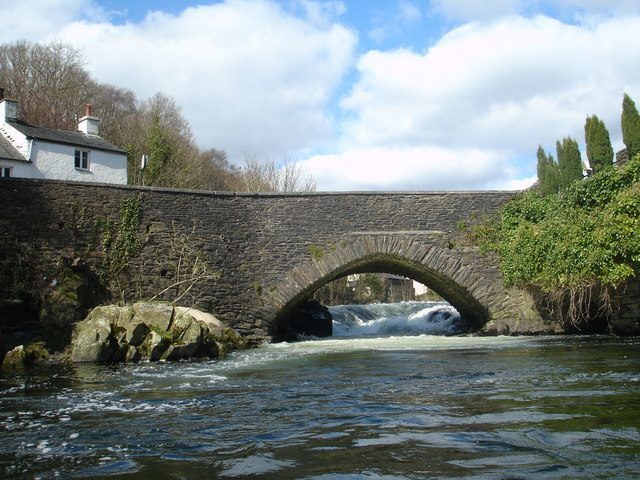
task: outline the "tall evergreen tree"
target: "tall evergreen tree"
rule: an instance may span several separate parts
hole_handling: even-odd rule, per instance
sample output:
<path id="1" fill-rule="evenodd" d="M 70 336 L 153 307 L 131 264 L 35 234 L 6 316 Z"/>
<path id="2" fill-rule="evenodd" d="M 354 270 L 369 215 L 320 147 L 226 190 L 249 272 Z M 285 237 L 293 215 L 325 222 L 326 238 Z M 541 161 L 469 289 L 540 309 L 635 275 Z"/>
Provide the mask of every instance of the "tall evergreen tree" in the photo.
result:
<path id="1" fill-rule="evenodd" d="M 537 172 L 538 184 L 542 190 L 546 176 L 547 156 L 544 150 L 540 144 L 537 150 Z"/>
<path id="2" fill-rule="evenodd" d="M 640 151 L 640 117 L 634 101 L 625 92 L 623 100 L 623 107 L 621 121 L 623 141 L 629 153 L 629 158 L 634 158 Z"/>
<path id="3" fill-rule="evenodd" d="M 558 164 L 550 154 L 547 158 L 546 185 L 546 194 L 555 194 L 559 192 L 560 188 L 559 184 L 560 180 L 559 168 Z"/>
<path id="4" fill-rule="evenodd" d="M 609 133 L 604 123 L 596 115 L 586 117 L 585 130 L 586 152 L 590 167 L 593 173 L 597 173 L 613 165 L 613 158 L 614 154 L 610 139 Z"/>
<path id="5" fill-rule="evenodd" d="M 583 166 L 580 152 L 578 144 L 574 139 L 567 137 L 561 142 L 557 141 L 556 146 L 558 157 L 559 179 L 559 190 L 564 190 L 574 182 L 583 178 Z"/>
<path id="6" fill-rule="evenodd" d="M 542 147 L 543 146 L 539 146 L 537 152 L 537 171 L 539 188 L 543 195 L 553 194 L 558 192 L 558 170 L 557 165 L 552 156 L 548 156 Z"/>

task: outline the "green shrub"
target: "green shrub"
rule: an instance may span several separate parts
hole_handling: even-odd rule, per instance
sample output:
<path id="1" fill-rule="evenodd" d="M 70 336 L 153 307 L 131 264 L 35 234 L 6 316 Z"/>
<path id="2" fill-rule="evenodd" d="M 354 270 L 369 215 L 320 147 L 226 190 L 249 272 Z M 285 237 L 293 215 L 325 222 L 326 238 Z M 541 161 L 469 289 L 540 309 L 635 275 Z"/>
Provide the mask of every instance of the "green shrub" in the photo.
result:
<path id="1" fill-rule="evenodd" d="M 640 272 L 640 155 L 623 167 L 616 169 L 606 169 L 583 181 L 574 183 L 562 194 L 543 196 L 535 191 L 526 192 L 507 204 L 502 210 L 500 221 L 493 224 L 485 224 L 475 228 L 475 239 L 481 248 L 499 253 L 501 267 L 506 284 L 516 286 L 535 286 L 548 293 L 588 289 L 597 286 L 614 287 Z"/>

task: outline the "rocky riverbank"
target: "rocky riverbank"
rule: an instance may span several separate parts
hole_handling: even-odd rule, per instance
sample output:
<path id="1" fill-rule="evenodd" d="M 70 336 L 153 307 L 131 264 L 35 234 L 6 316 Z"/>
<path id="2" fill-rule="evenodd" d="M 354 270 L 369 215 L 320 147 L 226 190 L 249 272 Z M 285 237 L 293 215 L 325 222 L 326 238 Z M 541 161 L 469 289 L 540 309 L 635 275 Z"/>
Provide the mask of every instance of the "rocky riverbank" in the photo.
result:
<path id="1" fill-rule="evenodd" d="M 247 342 L 235 332 L 212 315 L 195 309 L 184 307 L 175 307 L 167 303 L 141 303 L 123 306 L 108 305 L 94 308 L 86 318 L 74 325 L 70 344 L 63 352 L 52 356 L 41 342 L 17 346 L 7 353 L 1 367 L 6 370 L 15 369 L 47 361 L 72 362 L 126 362 L 172 360 L 195 358 L 223 358 L 230 351 L 247 348 Z"/>

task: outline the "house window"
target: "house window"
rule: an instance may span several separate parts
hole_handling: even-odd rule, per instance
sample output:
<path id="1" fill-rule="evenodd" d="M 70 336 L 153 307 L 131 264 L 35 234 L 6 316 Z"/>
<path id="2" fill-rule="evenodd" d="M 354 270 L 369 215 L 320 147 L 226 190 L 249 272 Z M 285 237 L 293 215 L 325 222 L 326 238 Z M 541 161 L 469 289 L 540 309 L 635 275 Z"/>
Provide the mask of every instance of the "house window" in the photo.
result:
<path id="1" fill-rule="evenodd" d="M 74 158 L 75 164 L 75 168 L 81 170 L 89 170 L 89 151 L 84 150 L 80 150 L 76 149 Z"/>
<path id="2" fill-rule="evenodd" d="M 0 177 L 7 178 L 12 177 L 12 167 L 0 166 Z"/>

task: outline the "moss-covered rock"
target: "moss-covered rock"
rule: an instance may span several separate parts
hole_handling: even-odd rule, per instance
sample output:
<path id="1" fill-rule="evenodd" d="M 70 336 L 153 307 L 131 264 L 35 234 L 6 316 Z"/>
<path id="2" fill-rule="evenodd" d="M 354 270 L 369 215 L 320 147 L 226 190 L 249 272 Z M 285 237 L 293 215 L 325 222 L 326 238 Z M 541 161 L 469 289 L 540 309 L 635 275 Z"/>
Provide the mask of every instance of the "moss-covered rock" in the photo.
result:
<path id="1" fill-rule="evenodd" d="M 174 307 L 165 303 L 137 303 L 132 306 L 108 306 L 95 308 L 86 319 L 75 326 L 68 357 L 75 362 L 126 362 L 142 360 L 173 360 L 198 357 L 217 358 L 224 356 L 226 352 L 240 348 L 246 348 L 246 343 L 238 334 L 224 325 L 211 314 L 183 307 Z"/>
<path id="2" fill-rule="evenodd" d="M 25 360 L 26 356 L 23 345 L 19 345 L 8 352 L 5 356 L 2 363 L 2 370 L 22 370 L 25 366 Z"/>
<path id="3" fill-rule="evenodd" d="M 134 316 L 135 318 L 149 327 L 153 327 L 161 331 L 166 331 L 169 329 L 174 313 L 174 308 L 171 304 L 158 302 L 137 302 L 132 305 Z"/>
<path id="4" fill-rule="evenodd" d="M 111 360 L 115 350 L 113 341 L 112 330 L 112 317 L 107 309 L 100 307 L 96 307 L 85 320 L 77 323 L 74 327 L 69 353 L 70 360 L 74 362 L 105 362 Z"/>

